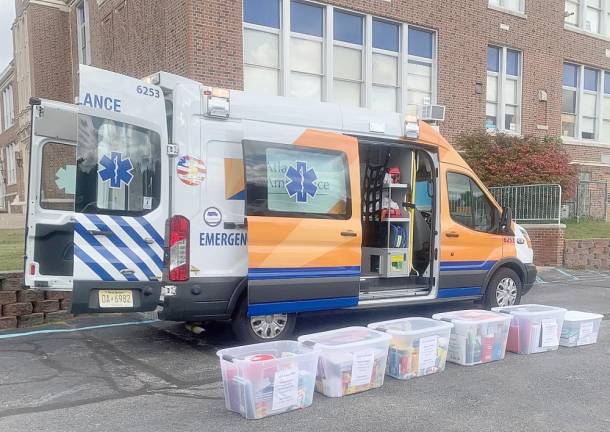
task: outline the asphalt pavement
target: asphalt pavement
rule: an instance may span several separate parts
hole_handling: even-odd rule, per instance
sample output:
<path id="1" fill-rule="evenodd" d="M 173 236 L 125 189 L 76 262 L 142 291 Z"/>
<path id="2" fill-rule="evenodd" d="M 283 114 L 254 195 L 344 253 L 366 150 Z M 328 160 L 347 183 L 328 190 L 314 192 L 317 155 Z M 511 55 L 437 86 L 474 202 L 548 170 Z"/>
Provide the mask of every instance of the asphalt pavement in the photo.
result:
<path id="1" fill-rule="evenodd" d="M 268 430 L 273 431 L 405 431 L 610 431 L 610 274 L 590 271 L 569 272 L 547 268 L 541 272 L 541 279 L 522 303 L 540 303 L 605 314 L 598 344 L 531 355 L 507 354 L 503 361 L 468 367 L 448 363 L 444 372 L 407 381 L 400 381 L 387 377 L 382 388 L 333 400 L 315 393 L 313 405 L 309 408 L 250 422 L 225 409 L 219 363 L 215 353 L 220 348 L 237 344 L 227 325 L 218 323 L 199 336 L 188 332 L 182 324 L 154 321 L 154 316 L 142 314 L 84 317 L 67 324 L 16 332 L 0 332 L 0 431 L 198 431 Z M 429 316 L 442 310 L 473 308 L 473 303 L 460 303 L 391 309 L 308 314 L 301 316 L 297 325 L 297 335 L 406 316 Z"/>

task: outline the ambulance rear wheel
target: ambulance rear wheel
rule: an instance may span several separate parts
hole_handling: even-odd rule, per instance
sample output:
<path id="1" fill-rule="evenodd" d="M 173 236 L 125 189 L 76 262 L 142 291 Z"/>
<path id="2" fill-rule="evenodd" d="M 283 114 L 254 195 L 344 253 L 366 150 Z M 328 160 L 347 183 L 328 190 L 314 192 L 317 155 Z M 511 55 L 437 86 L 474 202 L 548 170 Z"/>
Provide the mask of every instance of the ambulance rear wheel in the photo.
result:
<path id="1" fill-rule="evenodd" d="M 273 314 L 247 317 L 248 301 L 245 295 L 240 302 L 234 314 L 232 322 L 233 331 L 240 341 L 247 343 L 256 343 L 287 339 L 293 334 L 296 321 L 296 314 Z"/>
<path id="2" fill-rule="evenodd" d="M 508 268 L 501 268 L 494 274 L 489 282 L 485 295 L 485 304 L 486 308 L 510 306 L 519 304 L 521 300 L 522 290 L 522 281 L 516 272 Z"/>

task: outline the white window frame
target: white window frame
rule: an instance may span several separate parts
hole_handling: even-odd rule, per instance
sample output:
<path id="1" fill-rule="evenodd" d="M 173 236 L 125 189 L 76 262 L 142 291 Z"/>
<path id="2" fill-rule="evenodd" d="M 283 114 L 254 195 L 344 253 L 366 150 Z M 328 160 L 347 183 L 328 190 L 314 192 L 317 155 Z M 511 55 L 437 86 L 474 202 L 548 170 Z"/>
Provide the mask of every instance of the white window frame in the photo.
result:
<path id="1" fill-rule="evenodd" d="M 279 94 L 290 95 L 290 81 L 292 72 L 314 76 L 321 78 L 321 101 L 327 100 L 327 87 L 326 82 L 328 69 L 333 69 L 326 63 L 327 27 L 328 18 L 325 9 L 322 5 L 315 3 L 310 4 L 322 7 L 322 37 L 295 32 L 291 31 L 290 12 L 290 0 L 283 0 L 281 4 L 281 12 L 282 16 L 280 24 L 281 29 L 282 17 L 285 24 L 285 32 L 287 35 L 286 50 L 281 50 L 282 45 L 280 42 L 280 60 L 280 70 L 284 70 L 287 72 L 282 81 L 287 85 L 279 87 L 283 90 Z M 290 44 L 293 38 L 317 42 L 321 44 L 321 59 L 322 63 L 321 68 L 321 74 L 293 70 L 290 64 Z M 286 65 L 285 69 L 281 67 L 282 64 Z M 310 2 L 301 2 L 305 4 Z"/>
<path id="2" fill-rule="evenodd" d="M 356 15 L 362 18 L 363 41 L 362 45 L 355 44 L 334 39 L 334 33 L 328 36 L 332 41 L 332 46 L 333 50 L 331 54 L 333 62 L 328 65 L 332 65 L 333 73 L 333 89 L 335 80 L 336 80 L 360 85 L 360 106 L 368 106 L 370 97 L 370 93 L 366 90 L 372 85 L 372 55 L 367 48 L 372 45 L 372 20 L 369 15 L 358 14 L 348 10 L 340 8 L 336 8 L 336 10 Z M 334 46 L 342 47 L 355 50 L 360 51 L 361 55 L 361 79 L 360 81 L 343 78 L 334 78 Z M 333 101 L 335 95 L 331 92 L 328 100 Z"/>
<path id="3" fill-rule="evenodd" d="M 10 143 L 6 146 L 6 150 L 5 152 L 6 156 L 7 172 L 7 186 L 15 185 L 17 180 L 16 169 L 16 148 L 15 143 Z"/>
<path id="4" fill-rule="evenodd" d="M 487 70 L 487 77 L 492 76 L 497 77 L 497 89 L 496 102 L 492 102 L 497 105 L 496 114 L 496 130 L 487 129 L 487 132 L 494 133 L 505 133 L 517 135 L 521 135 L 522 127 L 522 99 L 523 51 L 512 48 L 491 44 L 488 47 L 500 49 L 499 68 L 498 72 Z M 506 72 L 508 50 L 518 52 L 519 65 L 518 76 L 508 75 Z M 517 105 L 505 103 L 504 96 L 505 82 L 509 80 L 516 81 L 516 92 L 517 90 L 516 101 Z M 514 132 L 505 126 L 505 122 L 506 106 L 511 106 L 515 107 L 515 114 L 518 118 Z M 492 103 L 486 97 L 486 103 Z M 487 87 L 485 93 L 487 96 Z"/>
<path id="5" fill-rule="evenodd" d="M 0 130 L 6 130 L 13 126 L 15 118 L 14 113 L 14 100 L 13 87 L 12 83 L 10 83 L 2 89 L 2 106 L 3 128 Z"/>
<path id="6" fill-rule="evenodd" d="M 372 101 L 372 97 L 373 87 L 392 88 L 396 93 L 396 103 L 395 110 L 404 112 L 403 105 L 403 98 L 406 102 L 406 97 L 404 93 L 401 89 L 404 88 L 406 92 L 406 87 L 403 87 L 403 70 L 407 70 L 402 60 L 407 56 L 402 55 L 403 49 L 407 49 L 407 45 L 403 45 L 404 25 L 393 21 L 377 18 L 377 20 L 386 22 L 394 25 L 398 25 L 399 36 L 398 45 L 398 52 L 372 47 L 372 27 L 373 17 L 369 16 L 367 16 L 367 23 L 369 17 L 370 19 L 371 51 L 370 61 L 366 63 L 370 65 L 370 74 L 367 69 L 366 78 L 370 77 L 367 81 L 367 93 L 371 96 L 367 99 L 371 100 L 368 105 L 370 108 Z M 395 86 L 381 83 L 375 83 L 373 80 L 373 54 L 378 54 L 396 58 L 397 68 L 397 80 Z M 368 86 L 368 81 L 370 81 L 370 89 Z M 367 24 L 367 30 L 369 27 Z"/>
<path id="7" fill-rule="evenodd" d="M 76 4 L 77 33 L 78 54 L 79 64 L 91 65 L 90 33 L 90 23 L 88 7 L 88 0 L 83 0 Z M 83 57 L 83 42 L 82 33 L 83 27 L 85 34 L 85 51 Z M 82 21 L 81 16 L 80 9 L 83 9 L 84 21 Z"/>
<path id="8" fill-rule="evenodd" d="M 505 0 L 489 0 L 487 5 L 493 8 L 500 8 L 509 11 L 521 13 L 524 13 L 525 9 L 525 0 L 519 0 L 519 8 L 517 9 L 510 7 L 506 4 L 508 2 Z"/>
<path id="9" fill-rule="evenodd" d="M 604 76 L 606 72 L 610 72 L 603 69 L 589 67 L 568 61 L 566 63 L 577 66 L 579 75 L 577 84 L 577 88 L 570 87 L 565 85 L 561 88 L 568 90 L 576 90 L 576 114 L 575 137 L 563 136 L 568 140 L 584 143 L 600 143 L 601 129 L 604 118 L 610 119 L 610 113 L 603 113 L 603 98 L 610 98 L 610 95 L 606 96 L 604 93 Z M 585 94 L 589 94 L 596 95 L 595 126 L 593 139 L 582 138 L 582 123 L 584 118 L 593 118 L 582 115 L 581 102 Z M 597 92 L 584 89 L 584 73 L 585 69 L 592 69 L 597 71 Z"/>
<path id="10" fill-rule="evenodd" d="M 437 104 L 437 88 L 438 64 L 437 60 L 438 32 L 432 29 L 418 26 L 413 27 L 432 33 L 433 42 L 432 58 L 420 57 L 408 54 L 408 36 L 409 24 L 355 11 L 349 9 L 309 0 L 298 0 L 303 3 L 307 3 L 324 8 L 323 23 L 323 58 L 322 101 L 333 101 L 334 63 L 334 46 L 339 46 L 361 50 L 362 54 L 362 74 L 360 103 L 361 107 L 371 108 L 372 100 L 372 53 L 382 53 L 388 55 L 395 55 L 399 57 L 398 65 L 397 110 L 401 112 L 407 112 L 409 60 L 426 63 L 431 66 L 431 104 Z M 249 29 L 277 34 L 279 38 L 278 85 L 278 95 L 285 96 L 290 95 L 290 38 L 295 37 L 320 41 L 314 36 L 292 32 L 290 22 L 290 0 L 280 0 L 280 29 L 247 23 L 242 20 L 243 29 Z M 363 46 L 334 40 L 334 9 L 363 17 Z M 399 53 L 373 48 L 372 43 L 372 24 L 373 18 L 400 25 Z M 263 66 L 247 64 L 244 59 L 244 65 L 259 67 Z M 345 80 L 350 83 L 358 81 Z"/>
<path id="11" fill-rule="evenodd" d="M 595 35 L 599 35 L 610 39 L 610 34 L 605 33 L 608 25 L 608 20 L 610 20 L 610 4 L 605 0 L 600 0 L 600 9 L 592 6 L 588 6 L 587 0 L 565 0 L 565 3 L 570 3 L 578 6 L 578 11 L 577 24 L 570 23 L 564 20 L 564 26 L 570 29 L 577 29 L 581 31 Z M 585 28 L 586 14 L 588 8 L 597 10 L 600 14 L 599 27 L 599 31 L 594 32 Z"/>

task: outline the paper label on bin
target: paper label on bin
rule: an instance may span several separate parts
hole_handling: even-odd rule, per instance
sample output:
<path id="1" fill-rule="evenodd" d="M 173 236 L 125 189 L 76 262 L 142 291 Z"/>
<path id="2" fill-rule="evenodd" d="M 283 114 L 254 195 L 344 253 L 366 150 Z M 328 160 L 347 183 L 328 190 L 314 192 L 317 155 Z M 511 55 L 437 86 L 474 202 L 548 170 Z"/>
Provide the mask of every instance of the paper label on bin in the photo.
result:
<path id="1" fill-rule="evenodd" d="M 293 368 L 289 369 L 283 370 L 275 373 L 273 391 L 272 410 L 274 411 L 288 408 L 297 405 L 298 401 L 298 385 L 299 373 L 297 368 Z"/>
<path id="2" fill-rule="evenodd" d="M 588 341 L 593 336 L 594 330 L 594 322 L 588 322 L 584 323 L 581 323 L 579 331 L 579 339 L 578 337 L 580 343 Z"/>
<path id="3" fill-rule="evenodd" d="M 436 362 L 438 351 L 438 336 L 436 335 L 422 338 L 419 341 L 419 370 L 424 371 L 428 369 L 436 366 Z"/>
<path id="4" fill-rule="evenodd" d="M 541 342 L 540 347 L 544 348 L 557 346 L 559 344 L 558 337 L 557 326 L 557 322 L 552 319 L 547 320 L 541 320 Z"/>
<path id="5" fill-rule="evenodd" d="M 362 350 L 353 353 L 352 357 L 351 386 L 357 386 L 369 384 L 371 382 L 371 378 L 374 365 L 374 350 Z"/>

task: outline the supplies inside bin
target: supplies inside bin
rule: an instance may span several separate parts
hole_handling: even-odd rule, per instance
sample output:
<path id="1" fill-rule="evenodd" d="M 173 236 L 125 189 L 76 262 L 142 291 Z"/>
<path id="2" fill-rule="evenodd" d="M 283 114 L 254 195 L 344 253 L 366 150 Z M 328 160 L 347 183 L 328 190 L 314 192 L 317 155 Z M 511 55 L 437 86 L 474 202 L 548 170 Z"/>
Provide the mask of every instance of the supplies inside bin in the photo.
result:
<path id="1" fill-rule="evenodd" d="M 318 353 L 293 341 L 278 341 L 219 350 L 217 354 L 220 359 L 226 407 L 249 419 L 257 419 L 309 406 L 312 404 Z"/>
<path id="2" fill-rule="evenodd" d="M 341 329 L 308 335 L 303 335 L 298 338 L 299 343 L 313 348 L 319 355 L 318 366 L 315 385 L 316 391 L 330 397 L 338 397 L 364 391 L 382 386 L 384 377 L 388 351 L 390 335 L 363 327 L 350 327 Z"/>
<path id="3" fill-rule="evenodd" d="M 560 346 L 571 347 L 597 343 L 599 330 L 603 315 L 577 311 L 569 311 L 565 313 L 560 340 Z"/>
<path id="4" fill-rule="evenodd" d="M 558 348 L 566 309 L 551 306 L 531 304 L 521 305 L 492 308 L 492 311 L 509 314 L 513 317 L 510 327 L 507 345 L 507 350 L 520 354 L 527 354 L 545 352 L 555 350 Z"/>
<path id="5" fill-rule="evenodd" d="M 483 310 L 463 310 L 451 312 L 434 314 L 432 319 L 447 321 L 455 324 L 451 332 L 447 361 L 463 365 L 471 365 L 489 362 L 503 359 L 505 355 L 506 345 L 511 316 L 506 314 Z"/>
<path id="6" fill-rule="evenodd" d="M 409 379 L 434 373 L 444 370 L 446 362 L 451 330 L 454 327 L 452 323 L 425 318 L 414 317 L 368 324 L 368 327 L 375 330 L 382 331 L 392 336 L 389 349 L 386 374 L 398 379 Z"/>

